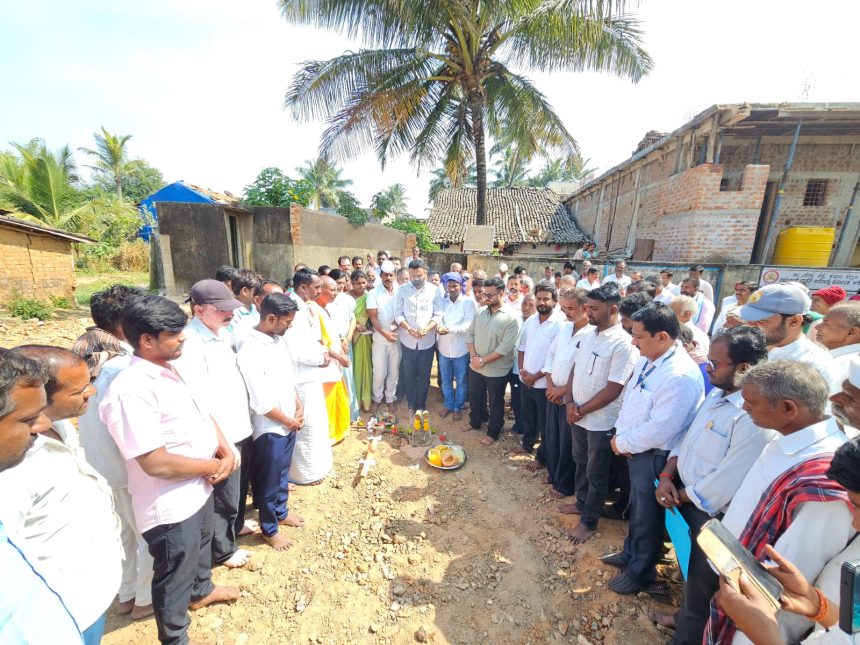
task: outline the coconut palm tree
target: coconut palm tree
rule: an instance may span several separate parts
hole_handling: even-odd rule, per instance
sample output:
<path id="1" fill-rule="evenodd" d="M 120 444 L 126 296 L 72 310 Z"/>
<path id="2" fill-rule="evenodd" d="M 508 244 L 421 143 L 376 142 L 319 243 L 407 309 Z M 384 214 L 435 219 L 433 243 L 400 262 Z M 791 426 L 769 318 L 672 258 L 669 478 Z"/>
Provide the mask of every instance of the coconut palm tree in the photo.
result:
<path id="1" fill-rule="evenodd" d="M 72 184 L 79 178 L 70 147 L 64 146 L 55 152 L 50 151 L 42 140 L 35 139 L 27 144 L 11 143 L 19 155 L 7 154 L 0 155 L 0 203 L 13 212 L 17 217 L 33 220 L 55 228 L 70 229 L 73 221 L 81 212 L 81 197 Z"/>
<path id="2" fill-rule="evenodd" d="M 343 171 L 324 157 L 321 157 L 314 161 L 308 160 L 305 166 L 296 169 L 302 179 L 306 181 L 310 187 L 309 198 L 309 206 L 315 210 L 321 207 L 332 208 L 338 207 L 340 195 L 346 188 L 352 184 L 352 180 L 346 179 L 341 176 Z"/>
<path id="3" fill-rule="evenodd" d="M 406 151 L 416 164 L 442 162 L 449 171 L 465 165 L 464 160 L 474 159 L 477 170 L 477 224 L 485 223 L 487 174 L 486 135 L 495 137 L 503 129 L 510 130 L 519 142 L 558 143 L 558 156 L 566 157 L 577 151 L 576 142 L 537 87 L 514 67 L 545 72 L 590 70 L 608 72 L 637 81 L 653 67 L 649 55 L 642 49 L 638 21 L 624 12 L 629 0 L 427 0 L 404 2 L 385 0 L 278 0 L 282 15 L 289 23 L 338 30 L 370 47 L 325 61 L 306 61 L 295 76 L 284 101 L 298 120 L 310 120 L 321 116 L 328 121 L 321 142 L 321 154 L 341 158 L 355 155 L 372 145 L 382 165 L 392 156 Z"/>
<path id="4" fill-rule="evenodd" d="M 107 176 L 112 180 L 118 199 L 123 199 L 122 186 L 124 176 L 132 171 L 135 167 L 141 163 L 139 160 L 129 160 L 126 145 L 132 135 L 117 135 L 109 133 L 103 125 L 100 133 L 93 133 L 96 144 L 95 149 L 83 147 L 78 149 L 95 158 L 94 165 L 88 167 L 98 174 Z"/>

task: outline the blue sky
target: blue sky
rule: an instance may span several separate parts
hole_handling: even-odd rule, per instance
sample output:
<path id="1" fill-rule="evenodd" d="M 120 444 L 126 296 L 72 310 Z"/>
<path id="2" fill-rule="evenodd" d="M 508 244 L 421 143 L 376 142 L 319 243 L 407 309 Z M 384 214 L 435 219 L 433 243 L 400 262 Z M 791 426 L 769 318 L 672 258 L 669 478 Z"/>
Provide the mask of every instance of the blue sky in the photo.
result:
<path id="1" fill-rule="evenodd" d="M 181 180 L 238 194 L 266 166 L 276 165 L 289 173 L 316 154 L 322 123 L 298 124 L 282 108 L 284 93 L 301 60 L 328 58 L 360 45 L 336 34 L 286 25 L 270 0 L 152 0 L 134 3 L 103 0 L 0 2 L 0 72 L 5 89 L 0 106 L 0 148 L 38 136 L 51 145 L 92 146 L 92 133 L 104 124 L 111 132 L 132 134 L 130 152 L 160 168 L 168 181 Z M 796 0 L 724 0 L 718 4 L 692 0 L 643 0 L 636 9 L 644 24 L 646 46 L 656 61 L 655 71 L 638 85 L 616 78 L 591 74 L 530 74 L 556 108 L 594 166 L 604 170 L 626 159 L 648 129 L 669 130 L 716 102 L 860 101 L 856 27 L 860 22 L 860 1 L 822 0 L 813 4 Z M 395 181 L 406 185 L 412 210 L 419 214 L 426 206 L 428 175 L 418 176 L 406 159 L 395 159 L 382 171 L 373 154 L 343 163 L 356 195 L 366 204 L 374 193 Z"/>

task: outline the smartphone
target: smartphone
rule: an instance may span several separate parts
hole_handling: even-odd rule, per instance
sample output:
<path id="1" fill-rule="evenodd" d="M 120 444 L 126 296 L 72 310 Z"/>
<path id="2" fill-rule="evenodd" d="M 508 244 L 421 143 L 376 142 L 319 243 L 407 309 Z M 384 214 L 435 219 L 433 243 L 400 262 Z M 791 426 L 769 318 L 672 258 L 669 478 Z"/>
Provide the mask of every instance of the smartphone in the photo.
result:
<path id="1" fill-rule="evenodd" d="M 860 632 L 860 595 L 860 584 L 858 584 L 858 576 L 860 576 L 860 561 L 847 561 L 841 566 L 839 611 L 839 626 L 842 631 L 848 634 L 854 634 Z"/>
<path id="2" fill-rule="evenodd" d="M 781 608 L 780 599 L 783 593 L 783 588 L 780 582 L 770 574 L 758 560 L 725 527 L 718 519 L 712 519 L 704 524 L 696 539 L 702 550 L 712 564 L 734 589 L 740 590 L 738 580 L 743 572 L 752 583 L 776 610 Z"/>

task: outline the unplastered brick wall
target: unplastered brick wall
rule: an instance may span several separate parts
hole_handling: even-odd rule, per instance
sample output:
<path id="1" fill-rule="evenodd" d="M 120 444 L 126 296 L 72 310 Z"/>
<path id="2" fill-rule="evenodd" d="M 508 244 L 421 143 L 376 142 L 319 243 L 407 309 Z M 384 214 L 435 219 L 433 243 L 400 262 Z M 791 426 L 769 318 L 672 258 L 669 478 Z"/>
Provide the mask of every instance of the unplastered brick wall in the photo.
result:
<path id="1" fill-rule="evenodd" d="M 769 170 L 769 166 L 751 165 L 745 167 L 742 180 L 742 189 L 738 191 L 719 191 L 723 167 L 711 164 L 703 164 L 668 178 L 667 190 L 661 192 L 658 208 L 659 214 L 655 237 L 654 260 L 697 261 L 748 262 L 751 256 Z"/>
<path id="2" fill-rule="evenodd" d="M 51 296 L 73 298 L 75 285 L 75 275 L 70 242 L 62 239 L 26 233 L 18 230 L 0 227 L 0 302 L 7 302 L 16 292 L 27 298 L 45 299 Z"/>
<path id="3" fill-rule="evenodd" d="M 776 222 L 777 233 L 790 227 L 804 226 L 834 227 L 838 238 L 856 183 L 860 177 L 860 140 L 839 142 L 824 140 L 806 143 L 801 135 L 784 190 L 781 207 Z M 790 138 L 782 138 L 779 142 L 771 143 L 764 142 L 761 147 L 761 161 L 771 167 L 769 180 L 776 185 L 781 179 L 790 148 Z M 754 158 L 754 143 L 724 147 L 721 162 L 725 164 L 727 177 L 737 175 L 745 161 Z M 822 205 L 803 205 L 809 180 L 827 180 Z"/>

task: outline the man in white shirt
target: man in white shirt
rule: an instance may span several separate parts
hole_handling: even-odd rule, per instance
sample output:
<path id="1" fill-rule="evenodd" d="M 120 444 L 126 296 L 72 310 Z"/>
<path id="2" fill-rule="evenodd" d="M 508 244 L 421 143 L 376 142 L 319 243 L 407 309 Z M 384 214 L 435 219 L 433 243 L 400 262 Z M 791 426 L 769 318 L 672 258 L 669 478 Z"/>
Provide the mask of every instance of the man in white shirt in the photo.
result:
<path id="1" fill-rule="evenodd" d="M 598 269 L 591 267 L 587 269 L 583 269 L 583 277 L 576 283 L 576 287 L 588 291 L 598 288 L 601 286 Z"/>
<path id="2" fill-rule="evenodd" d="M 292 358 L 296 365 L 296 381 L 304 412 L 305 425 L 297 437 L 289 474 L 290 480 L 301 485 L 315 484 L 325 478 L 333 467 L 333 462 L 327 405 L 324 384 L 340 378 L 340 365 L 330 354 L 324 343 L 321 318 L 315 301 L 322 288 L 322 280 L 316 271 L 305 270 L 296 273 L 294 277 L 295 290 L 290 296 L 298 307 L 293 323 L 285 334 Z"/>
<path id="3" fill-rule="evenodd" d="M 524 322 L 518 348 L 519 377 L 522 384 L 520 410 L 523 429 L 521 446 L 514 448 L 512 452 L 531 454 L 538 440 L 541 444 L 537 452 L 536 461 L 541 464 L 545 464 L 543 437 L 546 425 L 546 393 L 547 383 L 544 370 L 548 351 L 565 319 L 563 315 L 556 310 L 557 296 L 555 288 L 549 285 L 539 284 L 535 291 L 537 313 Z"/>
<path id="4" fill-rule="evenodd" d="M 700 265 L 694 265 L 690 267 L 689 273 L 689 277 L 699 279 L 699 288 L 705 297 L 712 303 L 714 303 L 714 293 L 712 285 L 703 277 L 704 270 L 704 266 Z"/>
<path id="5" fill-rule="evenodd" d="M 696 304 L 693 299 L 684 295 L 675 297 L 668 306 L 672 309 L 681 324 L 685 326 L 689 329 L 696 344 L 696 349 L 690 353 L 692 358 L 698 362 L 701 356 L 702 362 L 708 355 L 710 344 L 710 338 L 706 333 L 692 323 L 693 317 L 696 311 Z"/>
<path id="6" fill-rule="evenodd" d="M 848 302 L 837 305 L 830 309 L 816 329 L 816 337 L 819 343 L 826 347 L 833 361 L 833 372 L 831 386 L 831 394 L 841 391 L 843 381 L 849 378 L 850 365 L 853 359 L 860 357 L 860 302 Z"/>
<path id="7" fill-rule="evenodd" d="M 811 366 L 793 361 L 781 360 L 761 364 L 750 370 L 741 381 L 745 408 L 756 425 L 778 431 L 748 471 L 721 521 L 759 560 L 767 559 L 763 549 L 768 543 L 798 568 L 805 578 L 814 580 L 829 560 L 843 549 L 853 534 L 852 516 L 844 489 L 825 476 L 833 454 L 847 439 L 825 412 L 830 386 Z M 778 621 L 786 642 L 795 643 L 812 626 L 809 620 L 798 615 L 779 612 Z M 719 638 L 721 643 L 751 643 L 741 632 L 734 633 L 733 624 L 711 617 L 705 635 Z"/>
<path id="8" fill-rule="evenodd" d="M 623 564 L 625 570 L 609 583 L 609 588 L 620 594 L 636 594 L 655 580 L 657 563 L 661 557 L 664 527 L 664 509 L 658 505 L 654 495 L 654 478 L 665 466 L 670 451 L 677 445 L 703 399 L 704 385 L 701 370 L 678 343 L 679 322 L 670 308 L 653 302 L 633 315 L 633 343 L 639 350 L 641 356 L 625 389 L 623 402 L 616 425 L 616 436 L 610 441 L 615 454 L 629 456 L 631 499 L 629 530 L 619 564 Z"/>
<path id="9" fill-rule="evenodd" d="M 551 495 L 558 498 L 570 496 L 575 492 L 575 466 L 572 453 L 571 431 L 568 423 L 565 403 L 574 360 L 582 341 L 594 328 L 589 322 L 586 309 L 587 294 L 585 290 L 573 288 L 565 292 L 560 298 L 561 309 L 566 318 L 547 353 L 544 370 L 547 383 L 546 395 L 547 401 L 546 422 L 544 438 L 545 447 L 543 453 L 547 469 L 546 483 L 551 486 Z"/>
<path id="10" fill-rule="evenodd" d="M 627 268 L 626 262 L 622 260 L 615 263 L 615 272 L 607 276 L 602 281 L 602 285 L 605 285 L 611 282 L 617 284 L 623 296 L 626 289 L 632 281 L 632 279 L 625 272 Z"/>
<path id="11" fill-rule="evenodd" d="M 283 336 L 294 321 L 298 308 L 295 302 L 284 294 L 272 294 L 261 301 L 261 321 L 249 334 L 238 355 L 238 363 L 248 389 L 253 425 L 253 438 L 255 449 L 253 482 L 263 538 L 276 550 L 283 550 L 295 544 L 280 533 L 280 526 L 300 527 L 304 525 L 303 518 L 294 513 L 289 513 L 289 473 L 297 435 L 304 423 L 303 407 L 296 386 L 295 364 Z"/>
<path id="12" fill-rule="evenodd" d="M 417 410 L 425 410 L 428 396 L 433 359 L 435 355 L 436 334 L 435 330 L 441 320 L 441 298 L 437 287 L 428 280 L 429 268 L 423 260 L 409 262 L 410 282 L 400 287 L 395 294 L 391 304 L 393 314 L 398 325 L 401 357 L 401 372 L 400 377 L 411 418 Z"/>
<path id="13" fill-rule="evenodd" d="M 172 364 L 192 391 L 196 399 L 203 402 L 227 441 L 233 446 L 241 466 L 213 488 L 214 513 L 212 543 L 212 563 L 232 568 L 244 566 L 250 559 L 251 553 L 236 546 L 237 531 L 244 525 L 244 510 L 250 464 L 243 464 L 246 458 L 250 463 L 251 437 L 251 425 L 248 413 L 248 396 L 227 331 L 236 310 L 242 306 L 225 285 L 217 280 L 204 279 L 191 286 L 190 295 L 193 316 L 185 330 L 186 338 L 181 356 Z M 246 474 L 244 480 L 246 487 L 241 489 L 243 468 Z"/>
<path id="14" fill-rule="evenodd" d="M 673 270 L 666 268 L 659 272 L 662 285 L 664 290 L 674 295 L 680 295 L 680 286 L 675 284 L 672 282 L 673 274 Z"/>
<path id="15" fill-rule="evenodd" d="M 143 290 L 121 285 L 114 285 L 103 291 L 98 292 L 91 297 L 90 310 L 96 327 L 91 328 L 72 345 L 72 350 L 87 361 L 96 392 L 90 400 L 87 409 L 78 419 L 78 432 L 80 444 L 90 465 L 103 477 L 111 488 L 115 511 L 120 520 L 123 552 L 123 570 L 117 610 L 120 615 L 130 614 L 132 619 L 139 620 L 152 614 L 151 591 L 153 561 L 146 544 L 136 527 L 128 484 L 125 462 L 105 425 L 99 417 L 98 406 L 116 376 L 130 364 L 133 349 L 128 343 L 122 330 L 122 310 L 129 301 L 147 294 Z"/>
<path id="16" fill-rule="evenodd" d="M 234 350 L 237 352 L 244 339 L 244 335 L 258 324 L 260 319 L 259 307 L 262 300 L 265 296 L 274 293 L 284 293 L 284 289 L 281 284 L 273 280 L 262 280 L 254 290 L 253 304 L 250 310 L 251 314 L 240 319 L 239 324 L 231 325 L 230 343 Z"/>
<path id="17" fill-rule="evenodd" d="M 0 623 L 0 642 L 44 644 L 63 643 L 83 643 L 81 633 L 64 599 L 47 582 L 35 567 L 35 559 L 25 555 L 17 538 L 8 535 L 2 520 L 0 520 L 0 577 L 5 583 L 0 589 L 0 605 L 3 609 L 3 619 Z M 51 428 L 51 423 L 45 414 L 46 400 L 44 385 L 48 376 L 38 363 L 11 350 L 0 348 L 0 443 L 0 474 L 19 465 L 34 442 L 34 437 Z"/>
<path id="18" fill-rule="evenodd" d="M 443 395 L 445 408 L 440 416 L 444 418 L 453 413 L 455 421 L 461 421 L 463 408 L 467 395 L 467 377 L 469 366 L 469 354 L 466 342 L 468 331 L 477 310 L 475 302 L 462 294 L 464 279 L 459 273 L 451 271 L 443 276 L 442 281 L 448 293 L 441 303 L 442 321 L 437 330 L 439 380 Z"/>
<path id="19" fill-rule="evenodd" d="M 580 515 L 580 521 L 569 538 L 576 543 L 586 542 L 596 531 L 608 490 L 612 452 L 610 443 L 613 437 L 616 420 L 621 407 L 621 396 L 624 385 L 629 379 L 639 353 L 620 324 L 619 313 L 620 294 L 614 285 L 591 290 L 587 295 L 586 311 L 592 330 L 581 339 L 568 381 L 566 416 L 571 427 L 572 453 L 576 466 L 575 479 L 576 502 L 559 508 L 559 512 Z"/>
<path id="20" fill-rule="evenodd" d="M 84 413 L 95 390 L 90 382 L 90 373 L 85 361 L 70 350 L 52 346 L 26 345 L 14 351 L 40 364 L 47 377 L 45 388 L 47 406 L 44 411 L 53 427 L 37 435 L 22 462 L 0 473 L 0 520 L 28 557 L 32 559 L 47 582 L 63 599 L 79 627 L 86 642 L 98 643 L 104 630 L 106 613 L 119 588 L 122 575 L 122 550 L 119 519 L 114 512 L 110 488 L 105 480 L 88 464 L 77 440 L 77 434 L 70 420 Z"/>
<path id="21" fill-rule="evenodd" d="M 674 617 L 669 617 L 676 628 L 672 645 L 699 645 L 709 616 L 710 602 L 720 583 L 695 539 L 703 524 L 713 517 L 720 517 L 725 511 L 747 472 L 775 432 L 756 425 L 743 408 L 744 401 L 738 380 L 752 367 L 768 360 L 765 338 L 760 330 L 744 326 L 727 330 L 715 338 L 710 350 L 709 377 L 714 387 L 700 407 L 680 443 L 671 451 L 669 459 L 659 477 L 659 485 L 655 493 L 658 504 L 668 509 L 677 508 L 690 528 L 691 549 L 681 611 Z M 664 622 L 666 616 L 656 616 L 658 622 Z"/>
<path id="22" fill-rule="evenodd" d="M 373 389 L 373 410 L 376 414 L 384 398 L 390 412 L 397 411 L 396 394 L 399 375 L 400 352 L 395 315 L 392 308 L 392 300 L 396 291 L 394 281 L 396 272 L 392 263 L 384 261 L 381 267 L 381 277 L 378 285 L 368 292 L 366 304 L 369 318 L 373 328 L 372 345 Z"/>
<path id="23" fill-rule="evenodd" d="M 519 277 L 515 275 L 510 275 L 506 281 L 506 290 L 503 299 L 503 308 L 510 313 L 515 316 L 519 314 L 522 306 L 523 296 L 521 289 L 521 281 Z"/>
<path id="24" fill-rule="evenodd" d="M 243 329 L 253 327 L 259 320 L 259 314 L 255 305 L 255 293 L 261 286 L 262 281 L 259 274 L 249 269 L 239 269 L 231 280 L 230 288 L 234 297 L 240 304 L 233 313 L 233 317 L 227 328 L 228 333 L 232 335 L 238 332 L 237 339 L 241 336 Z"/>
<path id="25" fill-rule="evenodd" d="M 507 284 L 508 278 L 509 276 L 508 271 L 509 269 L 507 263 L 501 263 L 499 266 L 499 272 L 496 277 L 502 278 L 503 283 Z"/>
<path id="26" fill-rule="evenodd" d="M 653 301 L 668 305 L 672 301 L 675 296 L 670 290 L 664 287 L 660 276 L 655 274 L 653 274 L 644 276 L 644 281 L 655 286 Z"/>
<path id="27" fill-rule="evenodd" d="M 787 284 L 772 284 L 761 288 L 752 294 L 747 304 L 740 308 L 739 314 L 746 324 L 760 328 L 765 334 L 769 348 L 770 360 L 793 360 L 812 365 L 825 379 L 833 389 L 840 384 L 834 365 L 834 361 L 827 351 L 807 338 L 803 332 L 805 314 L 809 311 L 810 299 L 799 287 Z"/>
<path id="28" fill-rule="evenodd" d="M 707 334 L 709 331 L 715 315 L 715 307 L 712 301 L 708 300 L 701 291 L 699 278 L 689 277 L 683 280 L 681 284 L 681 295 L 685 295 L 691 298 L 696 302 L 697 310 L 692 323 Z"/>

